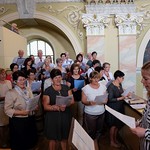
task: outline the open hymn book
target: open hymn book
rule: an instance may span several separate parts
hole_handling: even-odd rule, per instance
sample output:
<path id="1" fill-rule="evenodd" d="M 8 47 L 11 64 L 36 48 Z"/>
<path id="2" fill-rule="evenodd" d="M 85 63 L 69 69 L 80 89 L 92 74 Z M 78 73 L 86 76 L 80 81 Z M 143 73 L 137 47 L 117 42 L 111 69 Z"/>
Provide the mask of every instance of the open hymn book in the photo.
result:
<path id="1" fill-rule="evenodd" d="M 78 123 L 76 119 L 75 120 L 73 117 L 70 131 L 69 138 L 69 142 L 73 147 L 74 149 L 79 150 L 98 150 L 97 142 L 96 144 L 93 139 L 89 136 L 79 123 Z"/>
<path id="2" fill-rule="evenodd" d="M 136 127 L 135 118 L 122 114 L 114 110 L 106 105 L 105 104 L 105 109 L 110 113 L 120 120 L 124 123 L 131 128 L 135 128 Z"/>

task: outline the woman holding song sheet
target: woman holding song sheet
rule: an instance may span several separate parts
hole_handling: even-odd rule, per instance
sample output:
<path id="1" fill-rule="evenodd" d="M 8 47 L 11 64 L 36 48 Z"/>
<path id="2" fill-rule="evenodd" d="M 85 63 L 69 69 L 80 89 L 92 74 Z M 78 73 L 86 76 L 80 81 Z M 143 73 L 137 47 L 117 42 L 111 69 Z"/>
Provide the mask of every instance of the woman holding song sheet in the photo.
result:
<path id="1" fill-rule="evenodd" d="M 55 150 L 57 146 L 57 142 L 58 140 L 61 144 L 61 146 L 62 150 L 66 150 L 67 148 L 67 142 L 69 134 L 71 123 L 72 115 L 71 117 L 70 107 L 74 102 L 73 96 L 71 99 L 70 103 L 66 104 L 58 105 L 56 104 L 57 96 L 61 96 L 66 97 L 72 95 L 71 91 L 67 85 L 65 85 L 61 84 L 62 76 L 62 74 L 60 70 L 58 69 L 53 69 L 51 72 L 51 77 L 53 84 L 45 90 L 43 97 L 43 104 L 45 112 L 45 127 L 44 132 L 46 137 L 49 141 L 49 150 Z"/>
<path id="2" fill-rule="evenodd" d="M 121 83 L 123 82 L 125 74 L 122 71 L 118 70 L 114 73 L 114 76 L 115 80 L 109 85 L 107 89 L 108 93 L 108 100 L 107 105 L 111 108 L 123 114 L 124 114 L 124 108 L 123 104 L 124 102 L 125 96 L 122 96 L 123 90 L 122 85 Z M 109 125 L 110 131 L 110 145 L 114 147 L 119 148 L 121 146 L 117 139 L 118 129 L 120 129 L 124 124 L 118 119 L 114 116 L 108 112 L 106 114 L 106 120 L 108 127 Z"/>
<path id="3" fill-rule="evenodd" d="M 87 132 L 91 137 L 93 139 L 99 140 L 99 138 L 101 134 L 104 123 L 105 111 L 104 104 L 108 103 L 107 102 L 107 98 L 103 99 L 99 104 L 95 101 L 96 96 L 98 96 L 106 94 L 106 86 L 100 83 L 99 82 L 100 78 L 101 78 L 100 74 L 96 71 L 92 71 L 94 72 L 91 72 L 89 78 L 90 76 L 90 84 L 88 84 L 84 87 L 82 89 L 82 103 L 85 105 L 84 110 L 84 121 L 85 129 Z"/>
<path id="4" fill-rule="evenodd" d="M 67 84 L 71 89 L 74 97 L 74 101 L 75 101 L 74 105 L 72 105 L 71 110 L 74 118 L 78 120 L 77 121 L 81 124 L 82 127 L 83 123 L 83 107 L 84 107 L 81 101 L 81 93 L 82 93 L 81 89 L 84 85 L 85 84 L 84 77 L 79 74 L 80 68 L 79 64 L 75 63 L 73 64 L 72 64 L 70 69 L 71 75 L 71 76 L 68 80 Z"/>
<path id="5" fill-rule="evenodd" d="M 26 75 L 21 71 L 17 71 L 13 73 L 13 80 L 15 85 L 13 89 L 7 92 L 5 99 L 5 103 L 4 108 L 5 108 L 5 112 L 9 117 L 10 129 L 11 149 L 14 150 L 27 150 L 32 148 L 35 146 L 37 139 L 37 134 L 35 120 L 34 111 L 31 111 L 27 110 L 27 101 L 31 100 L 29 99 L 34 97 L 30 89 L 25 86 L 26 78 L 25 79 Z"/>
<path id="6" fill-rule="evenodd" d="M 141 120 L 137 121 L 136 126 L 137 124 L 137 127 L 133 129 L 131 129 L 132 132 L 137 135 L 140 139 L 140 150 L 149 150 L 150 148 L 150 61 L 146 63 L 145 63 L 141 69 L 142 78 L 141 82 L 142 82 L 144 87 L 146 88 L 147 92 L 148 99 L 149 99 L 145 108 L 143 112 L 143 116 L 142 116 Z"/>

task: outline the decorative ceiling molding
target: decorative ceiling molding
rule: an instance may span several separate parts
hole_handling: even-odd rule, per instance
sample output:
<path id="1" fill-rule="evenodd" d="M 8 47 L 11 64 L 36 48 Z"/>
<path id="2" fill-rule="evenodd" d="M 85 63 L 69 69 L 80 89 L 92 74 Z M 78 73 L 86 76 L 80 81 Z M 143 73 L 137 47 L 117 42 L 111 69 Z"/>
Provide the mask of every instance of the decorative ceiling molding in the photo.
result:
<path id="1" fill-rule="evenodd" d="M 43 7 L 41 7 L 47 10 L 51 13 L 55 14 L 56 15 L 63 15 L 71 26 L 72 27 L 74 28 L 77 34 L 81 41 L 82 39 L 83 41 L 83 33 L 81 32 L 79 27 L 82 22 L 81 21 L 82 11 L 83 13 L 84 8 L 82 7 L 78 7 L 74 5 L 69 5 L 65 7 L 64 7 L 61 9 L 52 9 L 54 8 L 50 5 L 46 5 Z"/>
<path id="2" fill-rule="evenodd" d="M 103 14 L 112 15 L 120 13 L 134 13 L 136 12 L 136 8 L 135 4 L 100 4 L 98 5 L 88 5 L 84 6 L 86 7 L 86 13 L 89 14 Z"/>
<path id="3" fill-rule="evenodd" d="M 116 14 L 115 22 L 117 27 L 119 28 L 119 35 L 137 35 L 138 28 L 140 30 L 144 29 L 143 28 L 142 24 L 143 20 L 143 15 L 140 13 L 133 13 L 131 14 Z"/>
<path id="4" fill-rule="evenodd" d="M 54 3 L 59 2 L 83 2 L 85 0 L 34 0 L 38 3 L 43 3 L 56 2 Z"/>
<path id="5" fill-rule="evenodd" d="M 127 4 L 131 3 L 129 4 L 134 3 L 135 0 L 87 0 L 85 1 L 89 4 L 87 5 L 93 4 L 97 4 L 95 5 L 102 4 L 109 4 L 107 3 L 112 4 L 117 4 L 115 3 L 122 4 Z"/>
<path id="6" fill-rule="evenodd" d="M 16 2 L 16 0 L 0 0 L 0 4 L 15 4 Z"/>
<path id="7" fill-rule="evenodd" d="M 8 9 L 4 7 L 0 7 L 0 16 L 6 13 L 9 9 Z"/>
<path id="8" fill-rule="evenodd" d="M 21 19 L 29 18 L 33 18 L 34 13 L 35 9 L 35 1 L 33 0 L 17 0 L 16 3 L 17 1 L 17 6 L 19 15 Z"/>
<path id="9" fill-rule="evenodd" d="M 31 1 L 35 1 L 37 3 L 45 3 L 56 2 L 54 3 L 61 2 L 84 2 L 84 0 L 29 0 Z M 16 1 L 18 0 L 0 0 L 0 4 L 13 4 L 18 3 Z M 28 0 L 24 0 L 26 1 Z"/>
<path id="10" fill-rule="evenodd" d="M 104 35 L 104 28 L 107 27 L 110 21 L 109 17 L 108 19 L 109 15 L 95 14 L 83 14 L 82 17 L 82 21 L 84 25 L 85 28 L 86 26 L 86 35 Z"/>

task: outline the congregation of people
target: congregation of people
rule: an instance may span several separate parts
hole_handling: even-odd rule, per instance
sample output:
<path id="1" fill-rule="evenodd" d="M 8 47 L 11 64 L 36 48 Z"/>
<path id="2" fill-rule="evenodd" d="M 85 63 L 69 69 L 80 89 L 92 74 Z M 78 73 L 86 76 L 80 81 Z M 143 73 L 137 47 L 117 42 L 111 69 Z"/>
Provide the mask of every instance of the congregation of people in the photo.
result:
<path id="1" fill-rule="evenodd" d="M 105 62 L 103 63 L 97 59 L 97 52 L 88 53 L 86 57 L 81 53 L 77 54 L 75 60 L 71 59 L 68 52 L 61 53 L 59 58 L 56 59 L 56 64 L 50 55 L 43 57 L 43 50 L 38 50 L 37 58 L 32 55 L 24 59 L 24 51 L 19 49 L 18 54 L 19 55 L 14 58 L 10 67 L 11 72 L 4 69 L 0 67 L 0 140 L 0 147 L 4 148 L 9 146 L 13 150 L 31 150 L 36 146 L 38 139 L 38 132 L 36 122 L 36 114 L 40 109 L 42 112 L 44 123 L 43 133 L 49 142 L 49 150 L 54 150 L 59 148 L 60 146 L 62 150 L 66 150 L 68 146 L 68 140 L 72 118 L 75 118 L 93 140 L 99 142 L 101 135 L 102 137 L 105 133 L 104 127 L 109 129 L 110 143 L 111 147 L 120 148 L 121 144 L 118 137 L 118 132 L 124 125 L 121 121 L 105 110 L 105 105 L 107 105 L 113 109 L 123 114 L 124 114 L 124 99 L 131 96 L 129 92 L 126 96 L 122 96 L 124 89 L 122 85 L 125 75 L 121 70 L 116 70 L 113 74 L 110 70 L 111 63 Z M 35 109 L 31 111 L 26 109 L 28 100 L 38 95 L 40 95 L 39 101 Z M 66 105 L 57 105 L 56 100 L 58 96 L 67 97 L 72 95 L 70 102 Z M 96 96 L 104 95 L 108 93 L 108 97 L 98 104 L 95 101 Z M 149 139 L 150 130 L 142 130 L 142 137 L 140 133 L 140 137 Z M 33 87 L 33 83 L 37 83 L 41 87 Z M 137 134 L 138 130 L 131 129 L 133 133 Z M 149 127 L 143 125 L 144 129 Z"/>

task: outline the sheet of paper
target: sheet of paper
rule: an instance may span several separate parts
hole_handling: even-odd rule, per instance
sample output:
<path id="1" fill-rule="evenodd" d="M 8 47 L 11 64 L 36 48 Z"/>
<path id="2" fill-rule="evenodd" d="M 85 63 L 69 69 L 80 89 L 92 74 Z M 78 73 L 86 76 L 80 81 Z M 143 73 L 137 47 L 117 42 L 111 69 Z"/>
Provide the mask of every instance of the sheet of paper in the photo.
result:
<path id="1" fill-rule="evenodd" d="M 34 81 L 36 82 L 32 82 L 31 87 L 31 89 L 33 92 L 38 91 L 42 88 L 41 87 L 42 81 L 36 81 L 38 82 Z"/>
<path id="2" fill-rule="evenodd" d="M 106 93 L 103 95 L 96 96 L 94 102 L 95 100 L 96 104 L 102 104 L 108 97 L 108 93 Z"/>
<path id="3" fill-rule="evenodd" d="M 56 96 L 56 105 L 60 106 L 63 105 L 67 106 L 70 105 L 71 101 L 72 101 L 73 95 L 69 95 L 71 96 L 65 96 L 67 97 L 61 96 Z"/>
<path id="4" fill-rule="evenodd" d="M 32 98 L 27 101 L 26 102 L 26 110 L 32 111 L 35 110 L 36 106 L 37 107 L 39 99 L 40 99 L 40 96 L 41 94 L 38 95 Z"/>
<path id="5" fill-rule="evenodd" d="M 122 94 L 122 96 L 127 96 L 129 92 L 130 93 L 136 92 L 135 91 L 135 86 L 131 86 L 127 88 L 127 90 L 126 88 Z"/>
<path id="6" fill-rule="evenodd" d="M 62 78 L 63 80 L 66 79 L 66 73 L 64 72 L 62 72 Z"/>
<path id="7" fill-rule="evenodd" d="M 93 140 L 86 132 L 79 123 L 75 120 L 74 123 L 74 127 L 73 131 L 72 142 L 77 149 L 80 150 L 95 150 L 94 142 Z"/>
<path id="8" fill-rule="evenodd" d="M 41 61 L 37 63 L 35 68 L 38 69 L 36 68 L 41 68 L 44 64 L 44 62 L 41 62 Z"/>
<path id="9" fill-rule="evenodd" d="M 135 99 L 133 100 L 129 100 L 129 104 L 141 104 L 146 102 L 142 99 Z"/>
<path id="10" fill-rule="evenodd" d="M 132 108 L 137 109 L 144 109 L 146 105 L 147 104 L 133 104 L 135 105 L 130 105 Z"/>
<path id="11" fill-rule="evenodd" d="M 106 105 L 105 104 L 105 109 L 110 113 L 120 120 L 124 123 L 131 128 L 135 128 L 136 127 L 135 122 L 135 118 L 122 114 L 114 110 Z"/>
<path id="12" fill-rule="evenodd" d="M 74 88 L 78 89 L 79 90 L 84 87 L 84 80 L 74 80 Z"/>

